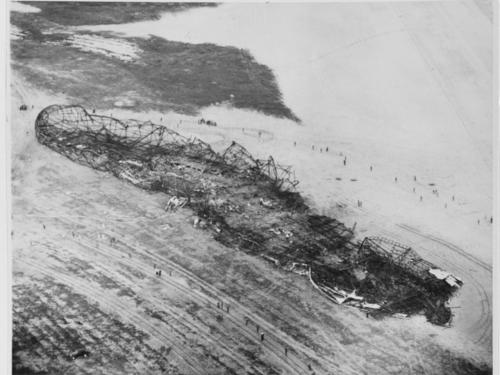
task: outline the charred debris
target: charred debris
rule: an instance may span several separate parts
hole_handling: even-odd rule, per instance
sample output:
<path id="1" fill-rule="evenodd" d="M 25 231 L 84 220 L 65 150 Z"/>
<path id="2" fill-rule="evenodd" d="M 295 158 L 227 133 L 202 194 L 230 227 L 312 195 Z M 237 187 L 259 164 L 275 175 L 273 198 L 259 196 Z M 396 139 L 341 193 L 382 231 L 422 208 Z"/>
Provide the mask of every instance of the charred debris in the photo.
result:
<path id="1" fill-rule="evenodd" d="M 189 139 L 166 127 L 147 122 L 131 120 L 121 121 L 111 117 L 88 113 L 83 107 L 53 105 L 42 110 L 35 121 L 36 135 L 40 143 L 76 162 L 109 173 L 144 189 L 163 192 L 170 196 L 166 210 L 187 206 L 196 213 L 193 226 L 211 231 L 215 239 L 223 244 L 270 261 L 277 267 L 307 277 L 318 291 L 335 303 L 355 306 L 375 317 L 391 315 L 402 317 L 423 313 L 431 323 L 449 325 L 453 316 L 447 302 L 462 283 L 460 279 L 424 260 L 413 249 L 388 239 L 375 237 L 366 238 L 361 242 L 355 239 L 352 230 L 333 218 L 314 214 L 294 188 L 298 183 L 291 169 L 280 165 L 271 157 L 266 160 L 257 160 L 242 146 L 234 142 L 221 154 L 217 153 L 206 143 L 198 139 Z"/>

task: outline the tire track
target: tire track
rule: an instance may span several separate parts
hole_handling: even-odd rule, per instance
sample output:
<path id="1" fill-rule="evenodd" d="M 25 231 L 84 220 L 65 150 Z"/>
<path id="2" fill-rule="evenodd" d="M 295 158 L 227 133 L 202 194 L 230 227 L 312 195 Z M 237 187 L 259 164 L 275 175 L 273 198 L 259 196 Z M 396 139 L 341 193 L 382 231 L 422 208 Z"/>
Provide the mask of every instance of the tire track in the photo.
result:
<path id="1" fill-rule="evenodd" d="M 492 266 L 487 264 L 471 254 L 470 254 L 449 242 L 434 236 L 426 234 L 424 234 L 417 229 L 404 224 L 397 224 L 397 226 L 416 235 L 440 244 L 446 247 L 452 251 L 456 253 L 469 260 L 480 267 L 491 273 L 492 271 Z"/>
<path id="2" fill-rule="evenodd" d="M 167 264 L 177 272 L 196 285 L 200 285 L 205 290 L 212 293 L 216 296 L 222 295 L 224 299 L 231 301 L 232 310 L 235 311 L 236 301 L 223 292 L 222 292 L 208 284 L 192 273 L 176 263 L 159 256 L 157 256 L 150 251 L 140 246 L 131 246 L 126 243 L 129 239 L 132 243 L 137 242 L 137 232 L 133 233 L 133 228 L 128 227 L 119 232 L 106 231 L 108 236 L 115 236 L 118 238 L 122 237 L 119 245 L 128 249 L 135 254 L 139 253 L 151 260 L 151 262 L 147 268 L 151 273 L 151 266 L 154 260 L 158 260 L 158 263 Z M 147 231 L 149 235 L 153 234 L 156 241 L 160 238 L 162 245 L 160 246 L 165 246 L 164 233 L 158 235 L 158 228 L 155 227 L 151 230 L 151 222 L 149 222 L 150 227 L 147 227 L 146 222 L 140 215 L 134 222 L 134 224 L 140 226 L 142 230 Z M 349 355 L 347 348 L 342 350 L 342 356 L 342 358 L 348 362 L 352 361 L 352 365 L 359 370 L 357 371 L 352 367 L 348 370 L 344 368 L 341 369 L 344 370 L 351 371 L 351 373 L 360 373 L 367 368 L 362 369 L 358 363 Z M 148 204 L 145 202 L 141 202 L 142 208 L 140 209 L 146 212 L 149 209 L 156 214 L 160 212 L 164 213 L 154 204 Z M 388 351 L 374 345 L 367 341 L 367 342 L 376 352 L 384 354 L 385 357 L 389 356 L 398 359 L 393 354 Z M 98 213 L 102 207 L 94 205 L 90 202 L 86 202 L 84 210 L 89 209 L 96 209 Z M 321 358 L 320 362 L 324 363 L 325 361 L 333 366 L 332 368 L 337 368 L 338 364 L 328 359 Z M 98 247 L 108 250 L 108 248 L 100 243 Z M 268 328 L 268 332 L 277 328 L 270 325 L 271 328 Z M 284 349 L 281 347 L 276 350 L 279 354 Z M 82 226 L 82 223 L 75 220 L 76 225 Z M 132 262 L 130 266 L 137 267 L 136 263 Z M 106 217 L 98 217 L 98 219 L 106 220 Z M 261 306 L 259 307 L 268 309 L 270 306 Z M 121 222 L 122 226 L 131 223 Z M 275 334 L 281 339 L 280 332 Z M 90 232 L 90 236 L 95 236 L 95 233 Z M 94 225 L 97 229 L 97 224 L 93 223 L 90 226 Z M 317 358 L 312 352 L 312 358 Z M 265 326 L 265 324 L 260 324 L 261 328 Z M 115 214 L 119 215 L 119 209 Z M 102 231 L 102 229 L 98 227 L 98 231 Z M 155 220 L 162 219 L 160 218 L 155 218 Z M 254 314 L 248 310 L 245 311 Z M 286 335 L 284 339 L 288 339 Z M 272 347 L 276 347 L 273 343 Z M 84 216 L 89 217 L 91 216 L 81 215 Z M 343 354 L 346 353 L 345 358 Z M 87 222 L 85 225 L 89 225 Z M 169 244 L 168 246 L 173 246 Z M 267 345 L 267 340 L 265 342 Z"/>
<path id="3" fill-rule="evenodd" d="M 233 350 L 221 341 L 212 340 L 204 331 L 206 331 L 205 326 L 195 324 L 191 318 L 188 319 L 186 316 L 182 316 L 182 320 L 178 318 L 181 314 L 170 307 L 157 297 L 154 296 L 149 292 L 147 301 L 155 302 L 154 307 L 159 306 L 162 311 L 168 312 L 170 317 L 169 322 L 174 321 L 179 325 L 185 327 L 189 333 L 194 333 L 202 337 L 207 343 L 223 349 L 226 352 L 223 354 L 232 359 L 236 363 L 241 365 L 249 360 L 244 356 Z M 127 261 L 128 258 L 124 258 L 120 259 L 117 259 L 119 263 L 125 264 L 141 270 L 147 274 L 151 270 L 150 267 L 139 265 L 137 261 Z M 171 283 L 167 282 L 165 278 L 156 279 L 157 282 L 172 286 L 185 295 L 187 295 L 190 291 L 189 288 L 182 287 L 181 284 Z M 108 252 L 104 252 L 104 248 L 100 251 L 95 249 L 90 243 L 86 243 L 82 241 L 78 241 L 78 244 L 92 251 L 99 253 L 104 256 L 109 255 L 109 248 L 105 247 Z M 264 374 L 259 369 L 253 368 L 253 370 L 261 374 Z M 179 334 L 186 336 L 185 332 L 177 330 Z M 111 269 L 101 266 L 98 267 L 104 270 L 111 270 Z M 190 297 L 195 297 L 190 293 Z M 130 286 L 134 284 L 129 284 Z"/>
<path id="4" fill-rule="evenodd" d="M 212 291 L 216 295 L 221 293 L 221 291 L 212 289 L 211 285 L 207 285 L 204 281 L 187 271 L 183 267 L 169 261 L 164 258 L 159 257 L 146 250 L 141 247 L 141 251 L 151 257 L 161 262 L 168 262 L 169 266 L 182 274 L 186 277 L 191 280 L 195 277 L 195 283 L 202 283 L 205 288 Z M 135 238 L 132 236 L 125 236 L 121 233 L 128 233 L 131 231 L 125 229 L 125 230 L 118 232 L 107 232 L 107 236 L 117 236 L 115 237 L 123 236 L 122 239 L 124 241 L 123 246 L 128 247 L 130 251 L 137 253 L 138 247 L 129 246 L 127 243 L 131 241 L 133 242 Z M 376 352 L 386 357 L 388 356 L 395 361 L 399 359 L 390 352 L 372 344 L 369 340 L 363 339 L 362 341 L 369 346 Z M 342 347 L 340 350 L 343 356 L 346 359 L 350 358 L 350 352 Z M 149 234 L 155 233 L 154 229 L 149 226 L 146 228 L 142 224 L 141 227 Z M 152 210 L 157 211 L 158 207 L 145 203 L 141 206 L 144 208 L 148 207 Z M 353 373 L 358 373 L 363 370 L 357 366 L 358 370 L 352 369 Z M 232 302 L 233 307 L 235 303 L 232 298 L 225 295 L 226 299 L 230 298 Z M 142 218 L 140 218 L 135 224 L 141 224 Z M 263 306 L 259 306 L 264 309 L 269 309 L 269 306 Z M 338 365 L 334 362 L 330 362 L 333 366 L 338 367 Z M 353 359 L 352 364 L 357 362 Z"/>
<path id="5" fill-rule="evenodd" d="M 146 274 L 151 273 L 151 265 L 153 261 L 146 265 L 139 263 L 135 255 L 133 261 L 126 257 L 123 259 L 124 253 L 102 243 L 97 248 L 91 241 L 87 241 L 80 239 L 73 242 L 90 250 L 101 254 L 108 258 L 115 253 L 114 258 L 119 262 L 127 265 L 133 268 L 142 270 Z M 185 295 L 189 295 L 195 300 L 201 301 L 205 303 L 209 303 L 213 305 L 213 300 L 195 290 L 188 288 L 181 284 L 166 278 L 162 278 L 158 281 L 175 288 Z M 264 342 L 264 346 L 271 350 L 271 352 L 276 358 L 288 371 L 287 373 L 292 373 L 301 374 L 307 371 L 302 363 L 298 362 L 294 363 L 295 367 L 300 368 L 300 372 L 290 367 L 287 363 L 282 360 L 281 356 L 277 354 L 281 352 L 274 344 L 270 344 L 269 338 Z M 259 345 L 259 341 L 255 337 L 253 332 L 248 328 L 245 330 L 240 322 L 235 320 L 229 314 L 228 318 L 241 330 L 246 331 L 246 338 Z M 236 363 L 243 363 L 248 360 L 233 352 L 233 356 L 237 356 Z M 208 337 L 204 338 L 217 347 L 225 345 L 220 342 L 216 343 Z M 129 248 L 134 254 L 138 253 L 135 248 Z M 198 326 L 196 328 L 190 327 L 196 331 L 201 331 Z M 158 258 L 156 262 L 162 262 L 164 258 Z M 67 224 L 59 219 L 55 219 L 63 224 Z M 225 350 L 232 351 L 226 345 Z M 172 315 L 175 316 L 177 312 L 173 312 Z M 185 323 L 179 321 L 180 325 Z M 287 360 L 291 359 L 288 356 Z M 231 309 L 234 311 L 234 307 Z"/>
<path id="6" fill-rule="evenodd" d="M 481 284 L 470 272 L 456 262 L 451 262 L 453 266 L 469 279 L 480 297 L 481 297 L 481 316 L 477 322 L 471 326 L 471 330 L 481 330 L 481 334 L 473 341 L 477 344 L 486 343 L 486 344 L 490 341 L 491 327 L 491 317 L 492 315 L 490 298 Z M 470 261 L 483 269 L 488 270 L 488 267 L 483 267 L 482 262 L 474 262 L 471 258 L 477 259 L 475 257 L 469 254 L 464 255 L 465 251 L 452 244 L 447 241 L 431 235 L 424 234 L 418 230 L 406 225 L 400 224 L 397 226 L 424 239 L 445 247 L 453 252 L 453 253 Z M 450 263 L 450 258 L 433 251 L 426 250 L 445 262 Z"/>
<path id="7" fill-rule="evenodd" d="M 92 247 L 92 244 L 79 241 L 81 245 L 85 246 L 89 249 L 99 252 L 108 256 L 113 252 L 118 253 L 116 259 L 120 262 L 136 269 L 139 269 L 147 274 L 152 271 L 150 264 L 148 265 L 142 264 L 135 259 L 130 261 L 129 258 L 119 258 L 118 255 L 123 255 L 122 253 L 109 246 L 101 244 L 99 251 Z M 189 288 L 180 283 L 178 283 L 167 277 L 158 279 L 158 282 L 175 288 L 180 292 L 193 298 L 193 300 L 203 303 L 209 304 L 213 306 L 213 300 L 195 289 Z M 229 320 L 238 328 L 246 334 L 246 338 L 251 340 L 256 344 L 260 344 L 250 329 L 244 329 L 242 324 L 234 319 L 230 314 L 224 317 Z M 301 374 L 304 372 L 298 372 L 282 361 L 282 357 L 277 354 L 278 351 L 275 345 L 269 345 L 268 341 L 264 341 L 263 346 L 271 350 L 276 359 L 287 367 L 288 367 L 288 373 L 294 373 Z M 238 357 L 237 363 L 242 363 L 249 360 L 242 357 L 223 344 L 222 341 L 215 342 L 206 335 L 205 339 L 214 345 L 221 346 L 221 345 Z M 296 361 L 295 365 L 305 372 L 305 367 L 300 363 Z M 198 331 L 204 331 L 199 326 L 192 329 Z M 163 262 L 163 258 L 156 259 L 159 263 Z M 156 298 L 150 296 L 153 300 L 160 301 Z M 172 312 L 172 316 L 176 316 L 176 312 Z M 164 305 L 162 308 L 168 309 Z M 179 321 L 179 323 L 184 324 L 183 322 Z M 233 306 L 232 310 L 235 310 Z"/>
<path id="8" fill-rule="evenodd" d="M 141 251 L 158 260 L 158 262 L 168 262 L 169 266 L 173 268 L 178 272 L 182 274 L 191 281 L 195 277 L 195 283 L 202 283 L 204 287 L 212 291 L 216 295 L 224 292 L 222 292 L 216 289 L 212 289 L 211 285 L 207 284 L 197 276 L 192 274 L 184 269 L 183 267 L 169 261 L 164 258 L 159 257 L 138 246 L 132 247 L 123 242 L 123 246 L 124 246 L 137 253 L 137 249 L 141 248 Z M 389 356 L 393 361 L 397 361 L 398 357 L 393 355 L 393 353 L 383 350 L 378 347 L 371 344 L 368 340 L 359 338 L 376 352 L 386 357 Z M 347 359 L 352 358 L 348 350 L 342 347 L 336 349 L 336 354 L 341 354 L 343 358 Z M 256 302 L 257 307 L 269 310 L 270 306 L 266 305 L 258 305 Z M 353 369 L 351 370 L 356 374 L 363 370 L 358 364 L 357 370 Z M 224 293 L 226 300 L 231 300 L 233 306 L 236 302 Z M 338 364 L 332 361 L 327 361 L 337 368 L 338 368 Z M 116 236 L 118 234 L 110 231 L 108 235 Z M 125 242 L 129 242 L 125 237 L 121 237 Z M 153 232 L 150 227 L 147 233 L 151 233 Z M 352 364 L 356 363 L 356 359 L 352 359 Z M 277 351 L 281 352 L 283 348 L 278 348 Z M 247 314 L 252 314 L 254 313 L 246 311 Z M 278 317 L 280 312 L 275 312 Z M 262 327 L 262 321 L 258 324 Z M 133 240 L 133 237 L 129 237 L 130 240 Z M 322 361 L 325 361 L 324 357 Z"/>
<path id="9" fill-rule="evenodd" d="M 72 278 L 66 276 L 61 273 L 52 273 L 47 270 L 40 264 L 30 260 L 24 259 L 18 259 L 17 261 L 32 269 L 37 274 L 42 274 L 47 277 L 57 280 L 81 293 L 88 298 L 92 298 L 114 315 L 117 313 L 136 326 L 142 329 L 146 328 L 146 331 L 159 347 L 165 342 L 169 342 L 172 346 L 171 352 L 175 353 L 177 359 L 184 363 L 185 367 L 190 368 L 193 374 L 201 375 L 205 374 L 204 368 L 197 368 L 197 364 L 193 364 L 183 356 L 175 346 L 175 343 L 166 335 L 160 332 L 157 328 L 153 326 L 146 320 L 139 316 L 128 313 L 128 306 L 114 301 L 110 301 L 96 293 L 95 289 L 90 288 L 87 283 L 79 282 Z"/>
<path id="10" fill-rule="evenodd" d="M 117 233 L 110 231 L 104 231 L 94 222 L 97 231 L 104 233 L 110 238 L 114 237 L 118 238 L 122 237 L 120 243 L 127 249 L 137 255 L 140 253 L 150 259 L 149 265 L 140 267 L 147 273 L 151 272 L 151 265 L 154 263 L 163 263 L 176 272 L 184 277 L 189 281 L 216 296 L 222 296 L 223 300 L 230 301 L 232 312 L 238 311 L 244 316 L 253 316 L 254 314 L 244 308 L 240 311 L 241 305 L 230 297 L 212 286 L 175 263 L 162 257 L 159 257 L 142 248 L 132 247 L 125 243 L 129 240 L 134 241 L 134 237 L 124 237 L 122 233 Z M 262 328 L 266 330 L 266 339 L 263 344 L 266 348 L 271 350 L 279 358 L 283 359 L 283 346 L 278 343 L 270 343 L 274 341 L 270 334 L 275 334 L 277 340 L 287 343 L 290 348 L 295 348 L 300 347 L 299 351 L 306 352 L 308 357 L 317 359 L 314 352 L 307 348 L 301 347 L 302 344 L 291 340 L 289 336 L 285 335 L 267 322 L 258 318 L 253 320 Z M 245 327 L 243 323 L 235 320 L 230 314 L 229 317 L 238 328 L 247 334 L 252 341 L 256 341 L 254 332 L 249 327 Z M 53 219 L 71 228 L 71 225 L 81 225 L 81 222 L 77 222 L 71 217 L 57 218 L 53 217 Z M 308 370 L 303 363 L 295 360 L 292 356 L 288 356 L 285 361 L 293 363 L 295 367 L 300 369 L 301 373 L 306 373 Z M 119 261 L 124 262 L 134 268 L 138 268 L 137 256 L 131 261 L 119 257 L 126 253 L 120 251 L 117 256 Z M 99 250 L 95 249 L 93 243 L 88 244 L 96 251 L 105 251 L 108 257 L 112 251 L 117 251 L 115 248 L 99 243 Z M 195 291 L 202 300 L 213 304 L 213 300 Z M 192 289 L 182 289 L 183 293 L 193 293 Z M 332 361 L 328 362 L 337 369 L 338 364 Z M 289 369 L 289 373 L 294 373 L 298 370 Z M 182 288 L 186 288 L 182 285 L 173 285 Z"/>

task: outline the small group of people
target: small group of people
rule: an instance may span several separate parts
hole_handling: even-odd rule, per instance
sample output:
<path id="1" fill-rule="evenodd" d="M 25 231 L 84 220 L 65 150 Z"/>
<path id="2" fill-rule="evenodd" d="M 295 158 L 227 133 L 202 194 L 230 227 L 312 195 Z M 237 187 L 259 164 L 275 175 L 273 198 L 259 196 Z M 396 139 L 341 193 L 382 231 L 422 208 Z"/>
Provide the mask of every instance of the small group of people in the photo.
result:
<path id="1" fill-rule="evenodd" d="M 265 336 L 263 332 L 260 332 L 260 326 L 257 324 L 255 325 L 257 334 L 260 334 L 260 341 L 263 342 Z M 247 316 L 245 319 L 245 326 L 247 326 L 249 322 L 249 318 Z"/>
<path id="2" fill-rule="evenodd" d="M 217 123 L 214 121 L 210 120 L 206 120 L 203 118 L 202 118 L 198 120 L 198 124 L 200 125 L 205 124 L 203 125 L 213 126 L 217 126 Z"/>
<path id="3" fill-rule="evenodd" d="M 486 220 L 491 224 L 493 223 L 493 218 L 491 215 L 489 219 Z M 480 219 L 478 219 L 477 222 L 478 226 L 480 223 Z"/>
<path id="4" fill-rule="evenodd" d="M 325 152 L 328 152 L 329 151 L 329 147 L 327 147 L 329 146 L 325 147 Z M 315 145 L 312 145 L 312 150 L 315 150 Z M 323 148 L 321 148 L 319 149 L 321 153 L 323 152 Z M 294 140 L 294 146 L 296 146 L 296 142 Z"/>
<path id="5" fill-rule="evenodd" d="M 157 269 L 156 264 L 154 264 L 154 267 L 156 276 L 157 276 L 161 277 L 162 273 L 162 270 L 161 269 Z"/>
<path id="6" fill-rule="evenodd" d="M 223 310 L 224 310 L 224 306 L 223 302 L 217 302 L 217 307 Z M 228 304 L 226 304 L 226 312 L 228 313 L 230 312 L 230 308 Z"/>

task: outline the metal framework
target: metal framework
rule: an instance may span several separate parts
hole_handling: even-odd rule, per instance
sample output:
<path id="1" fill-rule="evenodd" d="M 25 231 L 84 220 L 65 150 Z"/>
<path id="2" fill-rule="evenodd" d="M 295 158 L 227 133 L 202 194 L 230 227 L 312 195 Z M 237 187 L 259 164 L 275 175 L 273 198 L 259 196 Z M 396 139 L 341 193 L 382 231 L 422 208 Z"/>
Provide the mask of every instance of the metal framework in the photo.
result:
<path id="1" fill-rule="evenodd" d="M 421 258 L 415 250 L 396 241 L 387 238 L 379 237 L 366 237 L 363 241 L 360 247 L 360 255 L 365 256 L 369 256 L 372 252 L 388 260 L 395 265 L 422 279 L 426 279 L 431 278 L 431 274 L 429 274 L 429 270 L 435 268 L 433 264 Z"/>
<path id="2" fill-rule="evenodd" d="M 154 189 L 160 188 L 174 194 L 186 196 L 188 191 L 196 190 L 196 186 L 186 187 L 190 184 L 180 176 L 162 174 L 162 164 L 166 163 L 165 155 L 182 155 L 193 159 L 206 161 L 218 164 L 242 174 L 251 174 L 268 178 L 273 185 L 282 190 L 292 190 L 298 183 L 293 176 L 292 168 L 279 166 L 271 157 L 265 162 L 256 160 L 244 147 L 234 141 L 221 155 L 217 153 L 206 143 L 196 138 L 189 139 L 166 127 L 149 122 L 140 122 L 136 120 L 121 121 L 112 117 L 88 113 L 83 107 L 75 105 L 66 106 L 52 105 L 41 111 L 36 120 L 35 127 L 38 141 L 74 161 L 98 170 L 110 172 L 117 176 L 143 188 Z"/>
<path id="3" fill-rule="evenodd" d="M 450 310 L 442 302 L 447 300 L 461 281 L 424 260 L 411 248 L 391 240 L 379 237 L 365 238 L 361 244 L 353 239 L 353 231 L 335 219 L 311 213 L 299 193 L 293 191 L 298 183 L 291 168 L 279 165 L 271 156 L 266 160 L 255 159 L 244 147 L 234 142 L 221 154 L 217 153 L 206 143 L 198 139 L 189 139 L 162 125 L 134 120 L 121 121 L 111 117 L 88 113 L 83 107 L 52 105 L 41 111 L 35 122 L 36 135 L 39 142 L 74 161 L 101 171 L 105 171 L 144 189 L 162 191 L 173 196 L 167 205 L 170 210 L 188 204 L 203 221 L 202 226 L 212 225 L 217 240 L 226 245 L 240 248 L 252 254 L 260 254 L 292 272 L 308 275 L 314 285 L 337 303 L 349 300 L 361 307 L 387 312 L 400 311 L 420 311 L 425 308 L 430 320 L 441 323 L 449 321 Z M 385 276 L 389 273 L 399 275 L 398 286 Z M 370 270 L 370 277 L 358 279 L 363 269 Z M 359 296 L 352 290 L 355 284 L 365 296 Z M 388 302 L 382 306 L 371 303 L 375 299 Z M 334 254 L 334 263 L 324 260 Z"/>

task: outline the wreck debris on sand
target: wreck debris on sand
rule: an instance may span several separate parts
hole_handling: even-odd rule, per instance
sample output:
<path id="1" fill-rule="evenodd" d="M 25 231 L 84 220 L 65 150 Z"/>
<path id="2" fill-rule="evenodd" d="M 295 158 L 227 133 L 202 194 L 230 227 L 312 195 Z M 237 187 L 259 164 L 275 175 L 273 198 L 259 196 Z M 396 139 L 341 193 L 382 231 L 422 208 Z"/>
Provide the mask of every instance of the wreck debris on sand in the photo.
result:
<path id="1" fill-rule="evenodd" d="M 366 238 L 361 242 L 357 241 L 352 230 L 333 218 L 314 214 L 294 187 L 298 184 L 290 167 L 279 165 L 271 156 L 266 160 L 255 159 L 244 147 L 234 142 L 221 154 L 217 153 L 206 143 L 198 139 L 189 139 L 164 126 L 132 120 L 121 121 L 111 117 L 88 113 L 83 107 L 53 105 L 40 112 L 35 123 L 37 140 L 42 144 L 80 164 L 108 172 L 141 188 L 165 193 L 171 196 L 166 207 L 170 210 L 184 206 L 189 207 L 196 215 L 193 222 L 194 227 L 211 230 L 215 239 L 225 245 L 239 249 L 249 254 L 259 255 L 280 268 L 309 278 L 314 287 L 334 303 L 351 305 L 365 310 L 374 316 L 394 315 L 399 317 L 422 313 L 434 324 L 449 324 L 453 315 L 446 302 L 463 283 L 460 279 L 421 258 L 415 250 L 390 240 L 377 237 Z"/>

